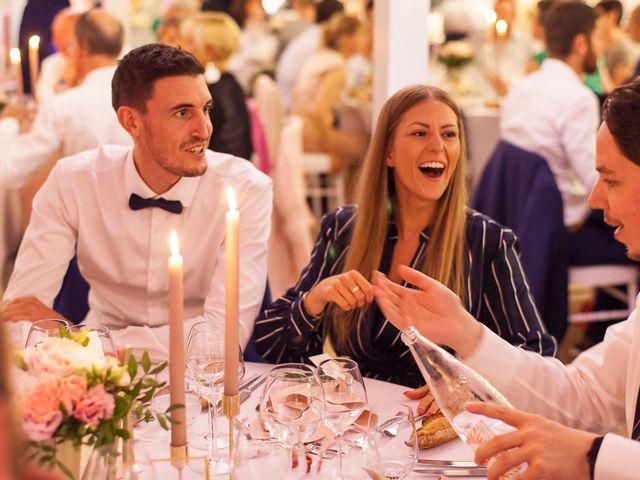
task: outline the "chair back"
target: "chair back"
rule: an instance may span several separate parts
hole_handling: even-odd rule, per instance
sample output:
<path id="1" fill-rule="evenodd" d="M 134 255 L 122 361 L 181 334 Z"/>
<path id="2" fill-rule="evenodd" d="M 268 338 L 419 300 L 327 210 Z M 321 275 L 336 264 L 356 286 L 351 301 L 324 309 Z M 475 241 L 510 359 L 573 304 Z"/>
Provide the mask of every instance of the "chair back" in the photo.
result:
<path id="1" fill-rule="evenodd" d="M 544 157 L 524 150 L 502 140 L 496 147 L 482 175 L 472 202 L 474 208 L 513 230 L 519 239 L 522 266 L 536 304 L 549 332 L 560 341 L 566 332 L 568 308 L 568 257 L 567 253 L 568 235 L 564 226 L 562 200 L 552 173 Z"/>
<path id="2" fill-rule="evenodd" d="M 268 173 L 278 159 L 282 128 L 284 123 L 284 115 L 281 97 L 279 90 L 274 80 L 269 76 L 265 74 L 260 74 L 255 81 L 253 91 L 253 103 L 257 117 L 264 135 L 264 141 L 267 149 L 269 161 L 269 166 L 265 173 Z"/>

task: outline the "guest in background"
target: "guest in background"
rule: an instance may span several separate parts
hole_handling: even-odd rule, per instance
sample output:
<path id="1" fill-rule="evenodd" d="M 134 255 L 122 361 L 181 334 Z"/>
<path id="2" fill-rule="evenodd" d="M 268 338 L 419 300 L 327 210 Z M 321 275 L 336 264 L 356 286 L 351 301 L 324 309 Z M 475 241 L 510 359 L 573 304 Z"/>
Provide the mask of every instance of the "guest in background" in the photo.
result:
<path id="1" fill-rule="evenodd" d="M 622 3 L 618 0 L 603 0 L 598 3 L 595 8 L 599 15 L 596 26 L 596 35 L 601 45 L 603 62 L 611 82 L 606 91 L 610 90 L 626 82 L 632 78 L 635 66 L 638 61 L 638 54 L 635 46 L 625 31 L 620 28 L 620 24 L 623 13 Z"/>
<path id="2" fill-rule="evenodd" d="M 479 67 L 489 80 L 490 86 L 498 97 L 505 96 L 512 85 L 526 73 L 527 62 L 532 55 L 530 44 L 531 40 L 526 34 L 518 29 L 515 24 L 515 17 L 514 6 L 510 0 L 497 0 L 494 5 L 494 10 L 496 14 L 496 23 L 491 26 L 488 32 L 486 40 L 479 51 L 478 60 Z M 505 30 L 500 30 L 503 21 Z"/>
<path id="3" fill-rule="evenodd" d="M 341 13 L 334 15 L 325 25 L 323 31 L 323 44 L 313 55 L 304 62 L 297 80 L 294 92 L 294 103 L 293 112 L 303 118 L 303 147 L 305 151 L 327 153 L 332 156 L 333 169 L 337 171 L 360 164 L 366 149 L 367 140 L 363 134 L 343 131 L 336 127 L 335 110 L 339 103 L 341 95 L 345 94 L 347 73 L 346 62 L 350 57 L 361 50 L 364 41 L 362 26 L 357 18 Z"/>
<path id="4" fill-rule="evenodd" d="M 387 320 L 373 300 L 372 275 L 375 269 L 387 273 L 393 281 L 400 282 L 398 267 L 405 264 L 421 270 L 452 288 L 470 314 L 511 343 L 541 354 L 554 355 L 556 347 L 555 340 L 547 334 L 534 304 L 520 265 L 517 241 L 512 231 L 497 224 L 485 216 L 466 208 L 466 161 L 465 138 L 460 110 L 445 92 L 436 88 L 421 85 L 402 89 L 391 97 L 382 108 L 360 177 L 356 206 L 341 207 L 325 216 L 309 264 L 303 271 L 297 284 L 262 312 L 256 323 L 255 332 L 258 352 L 271 362 L 307 362 L 311 356 L 321 353 L 327 337 L 338 354 L 352 357 L 366 376 L 409 386 L 420 386 L 424 381 L 406 346 L 401 342 L 398 330 Z"/>
<path id="5" fill-rule="evenodd" d="M 130 51 L 119 63 L 112 80 L 112 105 L 122 126 L 133 140 L 133 147 L 110 145 L 78 154 L 58 162 L 34 200 L 33 214 L 19 251 L 14 271 L 5 294 L 4 317 L 14 321 L 56 317 L 51 305 L 60 288 L 70 260 L 76 254 L 80 272 L 89 284 L 89 311 L 84 321 L 90 325 L 98 323 L 108 326 L 118 347 L 129 345 L 138 353 L 146 349 L 154 360 L 167 359 L 169 335 L 167 310 L 169 235 L 172 228 L 178 232 L 184 257 L 184 299 L 185 331 L 198 321 L 207 321 L 224 330 L 225 188 L 232 185 L 236 193 L 240 218 L 239 250 L 242 266 L 239 276 L 239 305 L 240 339 L 243 349 L 248 341 L 261 304 L 266 283 L 267 244 L 270 227 L 272 197 L 270 179 L 245 160 L 207 150 L 212 129 L 209 113 L 212 101 L 200 63 L 189 52 L 160 44 L 150 44 Z"/>
<path id="6" fill-rule="evenodd" d="M 111 82 L 115 69 L 116 58 L 120 55 L 123 42 L 123 27 L 112 15 L 103 10 L 95 9 L 83 13 L 78 19 L 75 26 L 75 46 L 73 52 L 73 62 L 78 78 L 82 79 L 81 84 L 52 98 L 40 106 L 31 129 L 27 133 L 19 134 L 20 110 L 8 111 L 0 121 L 0 135 L 9 140 L 0 154 L 0 184 L 13 188 L 21 187 L 40 169 L 61 156 L 67 156 L 105 144 L 130 144 L 130 140 L 118 122 L 110 101 Z"/>
<path id="7" fill-rule="evenodd" d="M 206 67 L 205 76 L 213 101 L 210 113 L 213 129 L 208 148 L 221 153 L 227 153 L 242 158 L 251 159 L 252 152 L 250 120 L 242 88 L 233 75 L 227 69 L 229 59 L 237 49 L 239 41 L 239 28 L 230 16 L 220 12 L 203 12 L 185 20 L 181 27 L 184 48 L 194 54 L 200 63 Z"/>
<path id="8" fill-rule="evenodd" d="M 229 9 L 229 13 L 239 26 L 241 30 L 238 50 L 229 61 L 229 70 L 234 74 L 246 93 L 250 94 L 253 81 L 258 74 L 264 72 L 272 72 L 275 67 L 275 61 L 278 45 L 277 39 L 272 32 L 267 20 L 265 11 L 262 6 L 261 0 L 232 0 Z"/>
<path id="9" fill-rule="evenodd" d="M 294 19 L 283 26 L 278 33 L 278 48 L 277 57 L 278 59 L 284 50 L 291 41 L 309 28 L 313 26 L 316 20 L 316 0 L 291 0 L 291 9 L 294 15 Z"/>
<path id="10" fill-rule="evenodd" d="M 42 103 L 61 92 L 77 85 L 78 80 L 75 70 L 72 51 L 75 38 L 75 23 L 82 12 L 68 8 L 60 11 L 54 18 L 51 25 L 52 33 L 52 41 L 56 52 L 46 57 L 42 62 L 37 85 L 37 100 Z"/>
<path id="11" fill-rule="evenodd" d="M 170 0 L 164 7 L 156 20 L 154 28 L 159 42 L 160 43 L 174 47 L 180 47 L 181 40 L 180 27 L 183 20 L 188 17 L 198 12 L 198 6 L 196 2 L 191 0 Z"/>
<path id="12" fill-rule="evenodd" d="M 322 27 L 333 15 L 344 10 L 343 4 L 338 0 L 322 0 L 316 4 L 316 24 L 309 27 L 290 42 L 279 57 L 276 69 L 276 81 L 281 94 L 284 109 L 288 114 L 293 106 L 293 92 L 302 66 L 307 59 L 315 53 L 322 43 Z"/>

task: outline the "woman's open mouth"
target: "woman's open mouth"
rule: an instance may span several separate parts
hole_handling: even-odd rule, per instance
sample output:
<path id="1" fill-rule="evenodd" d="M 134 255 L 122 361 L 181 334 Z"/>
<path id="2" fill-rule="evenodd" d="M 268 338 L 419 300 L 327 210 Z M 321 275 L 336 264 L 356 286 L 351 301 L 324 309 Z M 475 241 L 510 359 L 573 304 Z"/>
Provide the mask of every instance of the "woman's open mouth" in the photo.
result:
<path id="1" fill-rule="evenodd" d="M 444 173 L 446 167 L 444 163 L 436 161 L 426 162 L 419 166 L 419 170 L 425 175 L 431 178 L 437 178 L 441 177 Z"/>

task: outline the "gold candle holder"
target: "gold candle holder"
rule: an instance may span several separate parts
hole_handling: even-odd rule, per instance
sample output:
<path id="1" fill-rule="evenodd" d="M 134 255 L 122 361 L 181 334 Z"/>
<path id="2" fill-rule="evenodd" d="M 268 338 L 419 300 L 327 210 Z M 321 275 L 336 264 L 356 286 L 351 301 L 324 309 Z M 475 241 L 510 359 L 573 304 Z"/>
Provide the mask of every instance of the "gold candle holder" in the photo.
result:
<path id="1" fill-rule="evenodd" d="M 171 464 L 177 469 L 181 470 L 187 465 L 188 453 L 188 446 L 187 444 L 178 446 L 171 445 L 170 450 Z"/>
<path id="2" fill-rule="evenodd" d="M 123 424 L 122 428 L 129 433 L 129 437 L 127 440 L 123 440 L 122 445 L 123 462 L 129 462 L 134 463 L 135 461 L 133 430 L 132 414 L 130 410 L 123 419 Z M 122 355 L 122 365 L 126 368 L 131 357 L 132 351 L 131 347 L 128 345 L 124 347 Z"/>
<path id="3" fill-rule="evenodd" d="M 239 415 L 240 409 L 240 394 L 231 395 L 223 394 L 222 403 L 222 414 L 227 417 L 229 421 L 229 462 L 232 463 L 234 448 L 233 438 L 234 426 L 234 419 Z"/>

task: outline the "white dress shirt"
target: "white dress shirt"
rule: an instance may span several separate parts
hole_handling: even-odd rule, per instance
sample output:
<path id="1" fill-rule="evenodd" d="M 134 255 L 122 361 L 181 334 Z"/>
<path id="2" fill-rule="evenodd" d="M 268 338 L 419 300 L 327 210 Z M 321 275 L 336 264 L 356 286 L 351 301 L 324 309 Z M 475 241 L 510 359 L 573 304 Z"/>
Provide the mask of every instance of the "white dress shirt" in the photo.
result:
<path id="1" fill-rule="evenodd" d="M 0 138 L 13 138 L 0 153 L 0 184 L 6 187 L 15 188 L 23 186 L 41 167 L 45 165 L 59 152 L 64 157 L 107 144 L 131 145 L 131 138 L 120 125 L 111 103 L 111 82 L 116 66 L 99 68 L 91 71 L 78 86 L 61 93 L 40 106 L 32 128 L 27 134 L 15 135 L 15 119 L 6 118 L 0 121 Z"/>
<path id="2" fill-rule="evenodd" d="M 547 58 L 539 70 L 521 79 L 511 90 L 502 106 L 500 127 L 501 138 L 525 150 L 536 153 L 546 159 L 554 176 L 563 200 L 565 226 L 572 226 L 580 223 L 588 213 L 587 198 L 597 179 L 595 167 L 595 151 L 596 135 L 599 124 L 599 110 L 597 98 L 567 64 L 559 60 Z"/>
<path id="3" fill-rule="evenodd" d="M 66 60 L 64 55 L 60 52 L 56 52 L 43 59 L 40 68 L 40 73 L 38 77 L 37 88 L 37 98 L 38 102 L 42 103 L 47 101 L 59 93 L 61 83 L 64 72 Z"/>
<path id="4" fill-rule="evenodd" d="M 240 215 L 239 245 L 240 269 L 240 340 L 244 348 L 250 337 L 266 286 L 267 242 L 269 236 L 272 200 L 271 180 L 247 161 L 229 155 L 207 151 L 208 170 L 202 177 L 183 178 L 164 194 L 158 196 L 146 185 L 136 171 L 131 147 L 109 145 L 59 161 L 34 199 L 33 212 L 4 298 L 10 299 L 32 294 L 48 305 L 52 304 L 76 247 L 80 272 L 90 285 L 88 323 L 103 323 L 111 329 L 117 346 L 131 345 L 136 350 L 147 349 L 154 360 L 166 359 L 168 352 L 168 277 L 169 235 L 171 228 L 177 231 L 184 263 L 184 292 L 185 332 L 197 321 L 208 320 L 224 329 L 225 300 L 224 269 L 226 186 L 231 184 L 237 196 Z M 144 198 L 156 197 L 181 201 L 184 209 L 180 215 L 157 208 L 133 211 L 127 206 L 132 192 Z"/>
<path id="5" fill-rule="evenodd" d="M 277 64 L 276 73 L 276 81 L 282 96 L 283 107 L 287 113 L 292 109 L 294 101 L 294 90 L 303 65 L 307 59 L 311 57 L 321 45 L 321 28 L 317 25 L 312 25 L 291 41 L 284 50 Z"/>
<path id="6" fill-rule="evenodd" d="M 640 318 L 634 309 L 628 320 L 609 327 L 603 342 L 582 353 L 569 365 L 565 366 L 557 359 L 547 358 L 513 347 L 485 327 L 479 345 L 464 361 L 490 381 L 516 408 L 538 414 L 572 427 L 602 433 L 617 427 L 625 420 L 629 433 L 633 428 L 636 402 L 640 383 Z M 600 449 L 595 468 L 595 480 L 616 480 L 637 479 L 640 468 L 640 442 L 607 433 Z"/>

